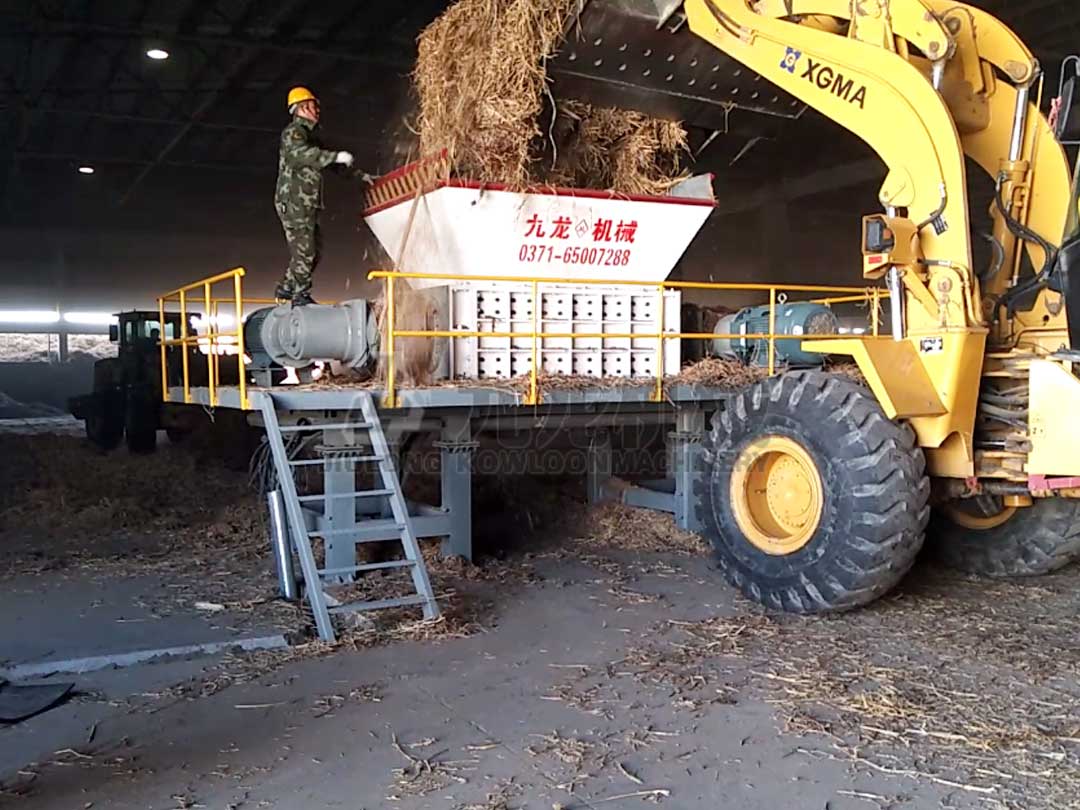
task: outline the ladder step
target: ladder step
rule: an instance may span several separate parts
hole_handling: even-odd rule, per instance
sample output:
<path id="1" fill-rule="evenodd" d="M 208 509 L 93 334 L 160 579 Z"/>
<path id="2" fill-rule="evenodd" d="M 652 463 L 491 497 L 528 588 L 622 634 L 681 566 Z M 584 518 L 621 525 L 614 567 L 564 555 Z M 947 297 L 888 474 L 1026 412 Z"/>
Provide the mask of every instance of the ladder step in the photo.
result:
<path id="1" fill-rule="evenodd" d="M 321 576 L 332 576 L 349 573 L 359 573 L 369 571 L 406 568 L 415 565 L 415 562 L 411 560 L 397 560 L 385 562 L 364 564 L 330 569 L 319 569 L 318 572 Z"/>
<path id="2" fill-rule="evenodd" d="M 352 410 L 340 417 L 346 421 L 329 421 L 325 423 L 279 425 L 279 403 L 270 392 L 260 392 L 257 399 L 266 427 L 270 451 L 304 578 L 316 628 L 321 639 L 332 643 L 337 638 L 330 615 L 420 605 L 426 618 L 438 618 L 439 610 L 395 467 L 395 456 L 382 427 L 377 406 L 370 391 L 356 391 L 355 403 L 360 411 Z M 415 590 L 411 595 L 375 601 L 359 601 L 342 604 L 325 590 L 333 576 L 393 568 L 410 570 Z M 381 563 L 371 563 L 320 569 L 313 552 L 311 538 L 341 537 L 351 544 L 392 541 L 401 543 L 405 559 Z M 353 486 L 374 486 L 383 488 L 364 491 L 300 495 L 297 491 L 295 469 L 305 467 L 332 471 L 335 462 L 342 463 L 350 470 L 355 465 L 377 463 L 380 477 L 370 484 L 352 483 Z M 385 497 L 394 514 L 403 516 L 401 521 L 388 517 L 362 519 L 358 525 L 309 531 L 305 525 L 321 507 L 304 507 L 305 502 L 321 502 L 323 511 L 332 500 Z M 363 433 L 337 445 L 322 437 L 322 444 L 314 447 L 314 454 L 302 459 L 289 459 L 288 434 L 312 435 L 324 431 L 358 431 Z"/>
<path id="3" fill-rule="evenodd" d="M 345 493 L 339 493 L 328 495 L 323 494 L 299 496 L 298 500 L 302 503 L 348 498 L 365 497 L 383 497 L 392 494 L 394 490 L 388 489 L 377 489 L 375 490 L 358 491 Z"/>
<path id="4" fill-rule="evenodd" d="M 312 538 L 317 537 L 333 537 L 359 533 L 368 526 L 359 525 L 353 528 L 325 530 L 317 530 L 307 532 L 307 536 Z M 403 524 L 395 524 L 399 532 L 404 531 L 405 527 Z M 389 542 L 385 540 L 376 540 L 366 541 L 356 541 L 359 542 Z"/>
<path id="5" fill-rule="evenodd" d="M 279 426 L 278 430 L 282 433 L 290 433 L 323 430 L 342 430 L 346 429 L 363 430 L 369 430 L 373 427 L 372 423 L 366 422 L 358 423 L 324 423 L 304 425 L 289 425 Z"/>
<path id="6" fill-rule="evenodd" d="M 423 596 L 416 595 L 412 596 L 401 597 L 376 601 L 359 602 L 328 607 L 328 612 L 332 614 L 341 614 L 383 609 L 388 608 L 427 604 L 429 599 Z"/>
<path id="7" fill-rule="evenodd" d="M 289 462 L 289 465 L 294 467 L 323 465 L 330 463 L 350 462 L 355 463 L 365 463 L 380 462 L 384 460 L 384 457 L 377 455 L 372 455 L 368 456 L 332 456 L 328 458 L 320 459 L 314 459 L 294 460 Z"/>

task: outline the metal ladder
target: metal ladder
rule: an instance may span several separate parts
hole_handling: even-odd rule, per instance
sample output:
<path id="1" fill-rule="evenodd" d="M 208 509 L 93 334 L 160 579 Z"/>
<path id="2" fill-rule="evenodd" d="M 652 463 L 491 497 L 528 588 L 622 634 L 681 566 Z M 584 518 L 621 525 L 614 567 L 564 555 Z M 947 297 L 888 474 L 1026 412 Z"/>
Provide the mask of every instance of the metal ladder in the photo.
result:
<path id="1" fill-rule="evenodd" d="M 356 391 L 362 421 L 344 421 L 299 425 L 280 425 L 273 395 L 267 392 L 259 394 L 259 404 L 285 510 L 290 537 L 299 559 L 317 631 L 322 640 L 332 642 L 336 640 L 331 615 L 414 605 L 422 606 L 425 619 L 438 618 L 439 610 L 405 500 L 389 446 L 373 398 L 368 391 Z M 319 569 L 312 549 L 311 538 L 333 536 L 335 541 L 357 534 L 362 527 L 308 531 L 304 515 L 304 504 L 322 502 L 324 510 L 330 497 L 368 498 L 379 497 L 388 500 L 405 556 L 404 560 Z M 381 488 L 332 495 L 298 495 L 294 470 L 299 466 L 325 465 L 328 461 L 376 465 Z M 416 594 L 389 599 L 338 604 L 324 589 L 327 579 L 377 570 L 409 568 Z M 290 460 L 283 434 L 317 430 L 349 430 L 362 437 L 366 434 L 372 453 L 368 455 L 359 454 L 365 444 L 357 442 L 354 456 L 336 452 L 331 458 Z M 357 538 L 354 543 L 370 542 Z"/>

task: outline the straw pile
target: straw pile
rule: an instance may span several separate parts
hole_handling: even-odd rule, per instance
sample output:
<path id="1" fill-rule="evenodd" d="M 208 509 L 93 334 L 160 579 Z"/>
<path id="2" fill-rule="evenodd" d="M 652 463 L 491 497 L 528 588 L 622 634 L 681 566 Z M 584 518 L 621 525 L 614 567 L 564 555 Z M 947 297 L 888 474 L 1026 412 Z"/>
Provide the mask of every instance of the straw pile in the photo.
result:
<path id="1" fill-rule="evenodd" d="M 635 111 L 594 107 L 581 101 L 567 100 L 559 104 L 553 131 L 555 145 L 554 166 L 544 179 L 553 185 L 572 187 L 594 187 L 614 190 L 622 193 L 659 196 L 667 193 L 673 185 L 686 176 L 680 164 L 687 147 L 686 132 L 679 123 L 649 117 Z"/>
<path id="2" fill-rule="evenodd" d="M 395 376 L 401 385 L 419 387 L 433 385 L 434 373 L 440 361 L 440 341 L 419 337 L 400 337 L 395 340 Z M 426 292 L 412 288 L 408 283 L 397 283 L 394 292 L 394 326 L 397 331 L 429 331 L 445 328 L 438 323 L 437 311 L 434 302 Z M 389 329 L 386 323 L 387 308 L 385 292 L 380 294 L 375 304 L 377 322 L 382 341 L 376 383 L 386 381 Z"/>
<path id="3" fill-rule="evenodd" d="M 557 48 L 573 14 L 574 0 L 458 0 L 421 34 L 414 80 L 419 100 L 420 153 L 431 156 L 446 149 L 455 172 L 476 180 L 521 188 L 540 183 L 607 189 L 622 193 L 661 194 L 681 177 L 680 158 L 686 146 L 686 134 L 678 124 L 650 119 L 633 111 L 594 108 L 578 100 L 562 103 L 556 115 L 546 76 L 546 60 Z"/>

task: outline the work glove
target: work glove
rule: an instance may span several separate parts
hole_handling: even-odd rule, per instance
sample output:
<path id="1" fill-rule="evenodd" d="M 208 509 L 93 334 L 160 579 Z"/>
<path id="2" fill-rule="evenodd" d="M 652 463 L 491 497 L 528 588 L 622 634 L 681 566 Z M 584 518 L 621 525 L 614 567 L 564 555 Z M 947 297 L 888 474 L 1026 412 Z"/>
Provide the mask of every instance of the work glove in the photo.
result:
<path id="1" fill-rule="evenodd" d="M 345 166 L 346 167 L 351 167 L 354 160 L 352 153 L 345 151 L 339 151 L 336 156 L 334 162 Z"/>

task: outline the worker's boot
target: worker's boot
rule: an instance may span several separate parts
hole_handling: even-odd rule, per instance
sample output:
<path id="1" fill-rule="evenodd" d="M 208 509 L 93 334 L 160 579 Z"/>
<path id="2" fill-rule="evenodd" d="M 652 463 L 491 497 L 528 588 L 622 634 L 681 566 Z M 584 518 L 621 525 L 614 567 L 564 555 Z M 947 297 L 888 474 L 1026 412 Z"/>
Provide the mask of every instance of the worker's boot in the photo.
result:
<path id="1" fill-rule="evenodd" d="M 293 292 L 291 299 L 292 306 L 296 307 L 314 304 L 316 303 L 311 294 L 310 289 L 304 289 Z"/>
<path id="2" fill-rule="evenodd" d="M 287 282 L 279 282 L 274 291 L 274 296 L 277 301 L 282 304 L 290 302 L 294 297 L 294 292 L 289 286 Z"/>

